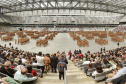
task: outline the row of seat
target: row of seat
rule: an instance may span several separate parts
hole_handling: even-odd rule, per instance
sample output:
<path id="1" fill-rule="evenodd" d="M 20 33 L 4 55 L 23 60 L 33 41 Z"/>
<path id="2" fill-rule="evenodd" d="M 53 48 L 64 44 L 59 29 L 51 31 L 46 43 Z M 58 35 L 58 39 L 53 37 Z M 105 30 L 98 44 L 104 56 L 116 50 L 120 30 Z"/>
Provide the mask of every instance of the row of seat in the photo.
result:
<path id="1" fill-rule="evenodd" d="M 112 71 L 111 69 L 110 71 L 108 71 L 101 73 L 96 74 L 95 77 L 93 77 L 96 82 L 102 81 L 108 78 L 108 74 L 113 72 Z M 86 66 L 87 68 L 89 64 L 83 64 L 85 65 L 81 64 L 84 62 L 82 61 L 77 61 L 75 64 L 78 68 L 84 72 L 85 72 L 84 69 Z M 91 75 L 96 69 L 94 67 L 93 69 L 89 69 L 86 74 L 87 76 L 91 76 Z"/>

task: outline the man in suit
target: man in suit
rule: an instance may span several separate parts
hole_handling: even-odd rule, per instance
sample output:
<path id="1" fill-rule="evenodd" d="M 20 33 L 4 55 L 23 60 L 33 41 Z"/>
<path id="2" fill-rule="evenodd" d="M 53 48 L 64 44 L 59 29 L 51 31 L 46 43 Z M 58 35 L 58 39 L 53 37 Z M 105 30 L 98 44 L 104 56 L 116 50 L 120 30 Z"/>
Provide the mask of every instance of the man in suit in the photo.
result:
<path id="1" fill-rule="evenodd" d="M 56 73 L 57 73 L 57 69 L 56 71 L 58 61 L 58 57 L 56 57 L 56 54 L 52 54 L 54 55 L 50 58 L 51 64 L 52 74 L 54 70 L 55 72 Z"/>

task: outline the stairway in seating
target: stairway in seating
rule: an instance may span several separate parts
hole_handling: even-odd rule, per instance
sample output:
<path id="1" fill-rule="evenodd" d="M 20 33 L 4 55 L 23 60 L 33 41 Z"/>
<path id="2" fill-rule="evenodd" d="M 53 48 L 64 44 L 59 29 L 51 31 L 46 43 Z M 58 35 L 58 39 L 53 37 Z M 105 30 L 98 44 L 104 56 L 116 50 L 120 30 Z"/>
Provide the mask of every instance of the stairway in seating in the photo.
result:
<path id="1" fill-rule="evenodd" d="M 67 66 L 67 70 L 66 73 L 67 77 L 67 81 L 68 83 L 66 84 L 97 84 L 91 77 L 87 77 L 82 71 L 78 69 L 79 68 L 72 63 L 74 62 L 68 61 L 69 62 Z M 54 73 L 48 72 L 50 73 L 44 74 L 44 78 L 38 78 L 38 80 L 36 84 L 64 84 L 64 80 L 63 79 L 59 80 L 59 73 Z M 103 82 L 102 84 L 104 84 Z"/>

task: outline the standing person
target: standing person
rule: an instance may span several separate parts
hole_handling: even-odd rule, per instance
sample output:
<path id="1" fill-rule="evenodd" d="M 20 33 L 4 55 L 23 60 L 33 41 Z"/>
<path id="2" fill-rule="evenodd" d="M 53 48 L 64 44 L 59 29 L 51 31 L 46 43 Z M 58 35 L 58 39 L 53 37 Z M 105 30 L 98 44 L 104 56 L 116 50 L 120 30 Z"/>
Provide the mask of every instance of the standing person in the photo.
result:
<path id="1" fill-rule="evenodd" d="M 64 80 L 64 68 L 68 69 L 67 68 L 66 64 L 69 62 L 66 63 L 66 60 L 62 54 L 61 57 L 59 60 L 57 67 L 58 67 L 59 75 L 59 80 L 61 80 L 61 77 L 62 75 Z"/>
<path id="2" fill-rule="evenodd" d="M 81 52 L 79 55 L 79 58 L 83 60 L 83 54 Z"/>
<path id="3" fill-rule="evenodd" d="M 43 77 L 44 70 L 44 66 L 45 64 L 44 63 L 45 59 L 42 55 L 42 52 L 39 52 L 37 56 L 36 54 L 37 66 L 38 64 L 38 69 L 41 69 L 42 71 L 42 76 L 40 77 Z"/>
<path id="4" fill-rule="evenodd" d="M 57 69 L 56 71 L 58 61 L 58 57 L 56 57 L 56 54 L 52 54 L 54 55 L 50 58 L 51 64 L 52 74 L 53 72 L 57 73 Z"/>
<path id="5" fill-rule="evenodd" d="M 15 45 L 17 41 L 15 38 Z"/>
<path id="6" fill-rule="evenodd" d="M 80 49 L 79 50 L 79 54 L 81 54 L 82 53 Z"/>
<path id="7" fill-rule="evenodd" d="M 74 54 L 76 55 L 76 50 L 75 48 Z"/>
<path id="8" fill-rule="evenodd" d="M 71 49 L 68 53 L 69 57 L 69 61 L 71 59 L 72 51 L 71 53 Z"/>
<path id="9" fill-rule="evenodd" d="M 90 51 L 88 49 L 87 53 L 90 54 Z"/>
<path id="10" fill-rule="evenodd" d="M 60 54 L 59 50 L 57 53 L 57 56 L 61 55 Z"/>
<path id="11" fill-rule="evenodd" d="M 77 56 L 79 53 L 78 49 L 76 52 Z"/>
<path id="12" fill-rule="evenodd" d="M 59 59 L 58 58 L 58 63 L 61 62 L 66 62 L 64 63 L 68 64 L 68 62 L 64 55 L 61 55 Z"/>
<path id="13" fill-rule="evenodd" d="M 105 53 L 105 46 L 103 50 Z"/>
<path id="14" fill-rule="evenodd" d="M 47 70 L 48 73 L 49 70 L 49 66 L 51 62 L 50 59 L 50 55 L 48 54 L 46 54 L 45 59 L 45 66 Z"/>
<path id="15" fill-rule="evenodd" d="M 102 53 L 102 49 L 101 47 L 101 51 Z"/>

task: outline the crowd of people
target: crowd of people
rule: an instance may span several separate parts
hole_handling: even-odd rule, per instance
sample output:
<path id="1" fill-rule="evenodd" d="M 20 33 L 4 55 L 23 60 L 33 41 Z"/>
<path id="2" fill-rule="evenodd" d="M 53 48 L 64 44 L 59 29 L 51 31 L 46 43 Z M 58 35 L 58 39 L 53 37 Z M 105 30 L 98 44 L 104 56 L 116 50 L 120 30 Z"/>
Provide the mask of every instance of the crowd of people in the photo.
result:
<path id="1" fill-rule="evenodd" d="M 34 70 L 33 66 L 34 67 L 41 70 L 42 71 L 41 75 L 41 79 L 43 77 L 43 73 L 48 73 L 50 71 L 53 73 L 57 73 L 58 70 L 59 73 L 59 79 L 61 80 L 62 76 L 64 80 L 64 68 L 68 69 L 67 68 L 67 66 L 68 62 L 66 58 L 65 52 L 64 52 L 60 54 L 60 52 L 55 53 L 51 55 L 49 53 L 45 54 L 44 54 L 41 52 L 37 53 L 27 52 L 22 50 L 18 50 L 18 48 L 14 48 L 16 49 L 12 48 L 14 47 L 8 48 L 5 46 L 7 45 L 3 46 L 0 45 L 0 58 L 1 64 L 0 69 L 0 73 L 7 75 L 8 76 L 4 78 L 1 80 L 5 80 L 6 81 L 1 81 L 1 82 L 9 84 L 25 84 L 22 82 L 29 82 L 29 84 L 33 83 L 32 82 L 37 80 L 38 78 L 38 73 Z M 30 73 L 34 76 L 32 77 L 27 77 L 27 74 Z M 9 82 L 12 81 L 11 83 Z"/>
<path id="2" fill-rule="evenodd" d="M 42 78 L 43 77 L 43 73 L 48 73 L 50 70 L 52 74 L 53 73 L 57 73 L 58 70 L 59 74 L 59 79 L 61 80 L 62 76 L 64 80 L 64 68 L 68 69 L 67 68 L 67 65 L 68 63 L 66 55 L 68 55 L 64 52 L 60 53 L 58 50 L 58 52 L 51 55 L 49 53 L 45 54 L 41 53 L 43 52 L 36 53 L 28 52 L 21 50 L 20 50 L 17 48 L 14 49 L 13 47 L 9 48 L 5 47 L 7 46 L 1 46 L 0 44 L 0 58 L 1 64 L 4 66 L 0 66 L 0 73 L 6 74 L 8 76 L 3 78 L 2 78 L 1 82 L 5 83 L 6 84 L 21 84 L 24 82 L 32 82 L 37 80 L 39 76 L 37 72 L 35 71 L 33 67 L 37 67 L 36 68 L 41 70 L 42 72 L 40 77 Z M 110 84 L 119 84 L 118 81 L 116 81 L 112 82 L 111 80 L 118 78 L 124 74 L 126 74 L 126 67 L 123 66 L 126 64 L 126 47 L 122 47 L 110 50 L 106 50 L 105 47 L 100 49 L 100 52 L 92 53 L 91 54 L 89 50 L 84 54 L 83 55 L 81 50 L 76 50 L 72 53 L 71 49 L 68 53 L 69 59 L 70 60 L 75 63 L 79 62 L 77 61 L 82 61 L 83 63 L 83 65 L 88 64 L 88 66 L 84 67 L 84 71 L 87 75 L 88 70 L 91 69 L 95 69 L 94 73 L 93 71 L 91 75 L 94 78 L 96 74 L 101 73 L 103 73 L 107 71 L 112 70 L 113 73 L 109 73 L 108 76 L 107 83 Z M 30 73 L 34 76 L 32 77 L 27 77 L 27 73 Z M 120 81 L 124 81 L 126 80 L 122 80 Z"/>
<path id="3" fill-rule="evenodd" d="M 83 61 L 82 65 L 88 65 L 84 67 L 84 71 L 87 75 L 88 70 L 94 69 L 94 71 L 89 75 L 92 76 L 93 78 L 97 75 L 95 74 L 103 73 L 108 71 L 112 71 L 112 73 L 109 73 L 106 81 L 109 84 L 124 84 L 126 83 L 126 79 L 121 80 L 123 79 L 118 80 L 120 79 L 115 80 L 117 81 L 111 81 L 113 80 L 120 77 L 125 74 L 126 74 L 126 66 L 125 68 L 126 62 L 126 47 L 122 47 L 110 50 L 105 50 L 105 46 L 104 48 L 102 48 L 101 47 L 100 52 L 93 53 L 89 53 L 91 52 L 89 51 L 83 55 L 83 59 L 79 59 L 81 58 L 78 56 L 80 54 L 70 56 L 72 57 L 71 59 L 75 64 L 79 61 Z"/>

